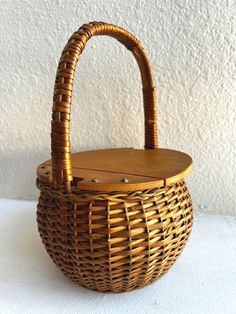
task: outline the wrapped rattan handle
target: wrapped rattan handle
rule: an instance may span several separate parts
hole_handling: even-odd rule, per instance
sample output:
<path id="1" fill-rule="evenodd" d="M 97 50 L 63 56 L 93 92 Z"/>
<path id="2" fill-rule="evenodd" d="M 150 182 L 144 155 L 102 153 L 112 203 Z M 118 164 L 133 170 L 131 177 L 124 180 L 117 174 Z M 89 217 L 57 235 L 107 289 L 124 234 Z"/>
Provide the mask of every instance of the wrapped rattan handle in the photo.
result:
<path id="1" fill-rule="evenodd" d="M 83 50 L 87 42 L 92 36 L 101 35 L 108 35 L 115 38 L 129 49 L 133 54 L 139 66 L 142 80 L 144 108 L 145 128 L 145 149 L 152 149 L 157 147 L 156 105 L 156 97 L 154 84 L 150 64 L 146 54 L 141 44 L 132 34 L 125 30 L 114 25 L 101 22 L 92 22 L 81 27 L 70 38 L 62 53 L 57 70 L 54 92 L 54 98 L 52 119 L 51 138 L 53 180 L 55 185 L 64 184 L 67 192 L 71 191 L 72 172 L 71 157 L 70 132 L 70 119 L 72 96 L 72 90 L 76 65 Z"/>

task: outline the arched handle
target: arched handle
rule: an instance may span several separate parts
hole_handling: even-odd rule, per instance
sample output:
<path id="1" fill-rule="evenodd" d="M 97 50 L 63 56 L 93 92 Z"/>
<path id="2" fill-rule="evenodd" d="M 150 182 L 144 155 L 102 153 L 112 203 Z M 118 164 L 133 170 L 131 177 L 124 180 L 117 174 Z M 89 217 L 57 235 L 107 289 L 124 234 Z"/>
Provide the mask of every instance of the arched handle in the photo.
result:
<path id="1" fill-rule="evenodd" d="M 145 52 L 141 44 L 132 34 L 125 30 L 114 25 L 101 22 L 90 22 L 92 23 L 82 25 L 70 38 L 62 53 L 59 63 L 56 76 L 54 91 L 51 136 L 52 175 L 55 186 L 64 184 L 66 192 L 71 193 L 72 172 L 71 157 L 70 132 L 70 117 L 71 109 L 73 84 L 76 65 L 83 50 L 87 42 L 92 36 L 101 35 L 108 35 L 115 38 L 124 45 L 132 52 L 139 66 L 141 74 L 143 91 L 144 112 L 145 124 L 145 149 L 152 149 L 157 147 L 156 104 L 156 96 L 152 73 L 149 61 Z"/>

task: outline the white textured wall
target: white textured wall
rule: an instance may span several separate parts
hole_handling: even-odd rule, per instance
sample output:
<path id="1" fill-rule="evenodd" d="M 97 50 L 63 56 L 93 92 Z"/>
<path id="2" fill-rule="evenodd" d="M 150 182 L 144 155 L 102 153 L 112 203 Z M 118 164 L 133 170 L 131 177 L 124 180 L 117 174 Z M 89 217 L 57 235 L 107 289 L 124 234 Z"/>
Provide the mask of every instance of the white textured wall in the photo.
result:
<path id="1" fill-rule="evenodd" d="M 0 7 L 0 160 L 0 197 L 9 198 L 35 198 L 38 194 L 34 186 L 36 166 L 41 162 L 50 157 L 50 124 L 53 86 L 56 69 L 60 54 L 70 35 L 83 23 L 94 20 L 101 20 L 114 23 L 131 31 L 140 39 L 149 54 L 154 72 L 158 95 L 158 113 L 160 146 L 181 150 L 190 154 L 194 160 L 194 170 L 188 181 L 195 207 L 213 213 L 236 214 L 236 43 L 236 6 L 234 1 L 211 0 L 151 1 L 109 1 L 105 0 L 85 1 L 78 0 L 66 1 L 0 0 Z M 79 63 L 74 91 L 74 99 L 72 121 L 73 150 L 81 150 L 105 147 L 133 146 L 141 147 L 143 143 L 143 122 L 141 85 L 138 68 L 130 53 L 112 38 L 92 38 L 87 46 Z"/>

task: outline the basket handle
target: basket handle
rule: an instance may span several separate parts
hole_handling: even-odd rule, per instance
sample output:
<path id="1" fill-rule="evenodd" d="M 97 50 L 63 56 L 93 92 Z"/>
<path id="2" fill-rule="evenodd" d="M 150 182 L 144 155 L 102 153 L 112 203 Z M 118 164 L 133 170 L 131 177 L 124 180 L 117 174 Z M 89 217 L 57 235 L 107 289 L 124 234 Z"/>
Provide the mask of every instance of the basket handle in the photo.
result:
<path id="1" fill-rule="evenodd" d="M 126 48 L 132 52 L 139 66 L 141 74 L 144 106 L 145 130 L 145 149 L 152 149 L 157 148 L 156 101 L 156 96 L 154 83 L 150 64 L 147 56 L 140 42 L 132 34 L 125 30 L 114 25 L 101 22 L 90 22 L 92 23 L 82 25 L 70 38 L 61 55 L 57 71 L 54 89 L 53 108 L 51 129 L 52 173 L 53 181 L 55 187 L 61 184 L 63 184 L 67 193 L 71 192 L 72 171 L 71 158 L 70 131 L 70 119 L 72 96 L 72 90 L 76 65 L 83 50 L 87 42 L 92 36 L 101 35 L 108 35 L 116 39 L 123 44 Z"/>

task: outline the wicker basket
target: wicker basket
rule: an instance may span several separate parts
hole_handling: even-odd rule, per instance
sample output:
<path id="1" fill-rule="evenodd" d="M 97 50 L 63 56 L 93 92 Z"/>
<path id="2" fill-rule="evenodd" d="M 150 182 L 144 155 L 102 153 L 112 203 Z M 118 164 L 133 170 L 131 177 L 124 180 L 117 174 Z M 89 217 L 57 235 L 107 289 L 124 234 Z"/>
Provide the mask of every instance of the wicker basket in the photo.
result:
<path id="1" fill-rule="evenodd" d="M 94 22 L 84 25 L 72 35 L 62 53 L 59 63 L 55 82 L 51 136 L 52 159 L 40 164 L 37 170 L 37 186 L 40 192 L 37 214 L 38 229 L 46 249 L 55 263 L 68 278 L 88 288 L 103 291 L 121 292 L 144 286 L 164 274 L 177 259 L 188 239 L 192 227 L 193 215 L 191 199 L 183 178 L 190 172 L 192 165 L 191 157 L 178 151 L 157 148 L 156 108 L 155 89 L 149 61 L 141 44 L 132 34 L 117 26 L 100 22 Z M 145 128 L 145 149 L 136 149 L 128 148 L 101 150 L 71 154 L 70 143 L 70 116 L 74 75 L 77 62 L 88 40 L 94 35 L 108 35 L 115 38 L 132 52 L 140 68 L 143 88 Z"/>

